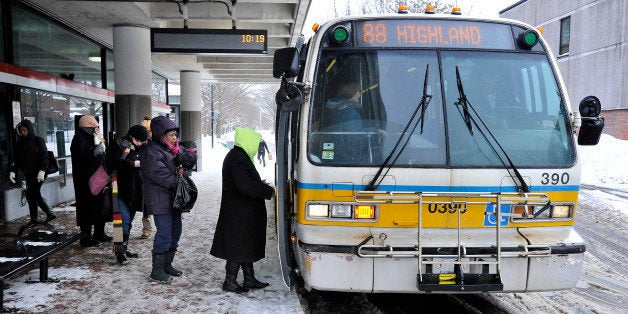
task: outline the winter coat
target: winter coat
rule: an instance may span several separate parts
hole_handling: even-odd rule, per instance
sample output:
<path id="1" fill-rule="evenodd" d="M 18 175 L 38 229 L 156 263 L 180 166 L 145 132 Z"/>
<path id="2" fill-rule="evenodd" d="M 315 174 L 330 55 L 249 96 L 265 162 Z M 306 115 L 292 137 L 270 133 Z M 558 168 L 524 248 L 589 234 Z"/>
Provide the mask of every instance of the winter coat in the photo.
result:
<path id="1" fill-rule="evenodd" d="M 30 120 L 24 119 L 15 127 L 18 135 L 18 139 L 15 146 L 11 171 L 18 173 L 19 170 L 23 171 L 26 177 L 36 177 L 39 171 L 44 171 L 48 166 L 48 161 L 47 148 L 44 139 L 36 135 L 34 127 Z M 20 126 L 27 127 L 28 133 L 26 137 L 19 136 L 19 130 Z"/>
<path id="2" fill-rule="evenodd" d="M 267 216 L 264 199 L 271 199 L 275 189 L 262 181 L 254 165 L 253 160 L 259 144 L 260 135 L 252 130 L 236 128 L 236 145 L 225 157 L 222 170 L 222 194 L 219 217 L 214 235 L 213 243 L 210 254 L 216 257 L 239 263 L 251 263 L 265 257 L 266 232 Z"/>
<path id="3" fill-rule="evenodd" d="M 267 144 L 264 140 L 261 140 L 258 147 L 258 154 L 261 155 L 265 155 L 265 152 L 269 152 L 269 150 Z"/>
<path id="4" fill-rule="evenodd" d="M 107 168 L 117 176 L 118 196 L 121 199 L 131 212 L 142 211 L 143 206 L 142 189 L 141 191 L 142 181 L 139 167 L 135 167 L 135 161 L 140 159 L 140 153 L 143 147 L 134 147 L 134 149 L 130 149 L 132 145 L 131 141 L 127 136 L 109 145 L 107 148 L 106 160 Z M 130 150 L 125 154 L 127 148 Z"/>
<path id="5" fill-rule="evenodd" d="M 87 225 L 101 224 L 112 221 L 112 212 L 110 184 L 98 195 L 95 196 L 91 194 L 89 186 L 89 179 L 99 166 L 104 163 L 105 153 L 94 157 L 94 151 L 96 148 L 94 141 L 94 136 L 78 126 L 78 120 L 83 116 L 77 115 L 75 118 L 75 134 L 72 140 L 70 149 L 71 151 L 72 173 L 76 204 L 76 217 L 78 226 Z"/>
<path id="6" fill-rule="evenodd" d="M 175 155 L 162 140 L 163 135 L 172 130 L 179 130 L 178 125 L 167 117 L 160 116 L 153 119 L 151 123 L 152 140 L 148 141 L 140 156 L 141 165 L 140 169 L 142 180 L 142 191 L 148 214 L 152 215 L 169 214 L 173 214 L 178 213 L 171 207 L 171 193 L 174 189 L 177 168 L 176 164 L 181 159 L 188 161 L 183 165 L 185 169 L 191 169 L 196 162 L 196 154 L 187 150 L 180 146 L 179 149 L 179 157 Z"/>

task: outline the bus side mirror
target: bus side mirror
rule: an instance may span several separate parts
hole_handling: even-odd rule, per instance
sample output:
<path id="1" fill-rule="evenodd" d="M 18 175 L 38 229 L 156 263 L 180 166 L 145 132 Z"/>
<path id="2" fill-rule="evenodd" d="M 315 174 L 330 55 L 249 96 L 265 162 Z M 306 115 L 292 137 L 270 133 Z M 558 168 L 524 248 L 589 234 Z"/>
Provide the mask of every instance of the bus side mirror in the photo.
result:
<path id="1" fill-rule="evenodd" d="M 604 119 L 599 117 L 601 110 L 601 105 L 599 99 L 594 96 L 587 96 L 580 102 L 579 109 L 582 121 L 578 135 L 578 145 L 594 145 L 598 144 L 604 125 Z"/>
<path id="2" fill-rule="evenodd" d="M 290 47 L 278 49 L 274 54 L 273 65 L 273 74 L 274 78 L 292 78 L 297 76 L 299 71 L 299 53 L 297 49 L 298 48 Z"/>

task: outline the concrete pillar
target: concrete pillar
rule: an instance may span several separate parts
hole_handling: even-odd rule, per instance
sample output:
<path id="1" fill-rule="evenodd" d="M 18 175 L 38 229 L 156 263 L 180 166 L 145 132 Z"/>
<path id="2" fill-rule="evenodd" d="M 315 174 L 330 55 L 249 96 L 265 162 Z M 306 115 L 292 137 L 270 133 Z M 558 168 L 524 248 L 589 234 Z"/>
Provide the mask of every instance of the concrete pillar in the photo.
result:
<path id="1" fill-rule="evenodd" d="M 151 86 L 152 78 L 151 67 L 150 28 L 139 25 L 115 25 L 113 29 L 114 72 L 115 92 L 115 129 L 118 137 L 125 135 L 130 126 L 140 123 L 146 115 L 151 115 L 151 97 L 152 93 Z"/>
<path id="2" fill-rule="evenodd" d="M 198 159 L 197 168 L 201 172 L 202 158 L 201 112 L 202 105 L 201 96 L 201 77 L 199 71 L 181 71 L 180 76 L 181 92 L 180 117 L 181 141 L 195 141 L 198 147 L 197 150 Z"/>

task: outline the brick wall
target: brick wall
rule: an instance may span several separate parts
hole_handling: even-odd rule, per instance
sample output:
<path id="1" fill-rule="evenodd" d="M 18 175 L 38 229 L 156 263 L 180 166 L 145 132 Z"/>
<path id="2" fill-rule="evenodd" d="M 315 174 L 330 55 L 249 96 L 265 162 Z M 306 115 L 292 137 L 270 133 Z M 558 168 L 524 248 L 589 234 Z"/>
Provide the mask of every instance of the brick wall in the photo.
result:
<path id="1" fill-rule="evenodd" d="M 603 110 L 600 115 L 600 116 L 604 118 L 605 124 L 604 128 L 603 133 L 610 135 L 616 138 L 624 140 L 628 140 L 628 109 L 618 109 L 616 110 Z"/>

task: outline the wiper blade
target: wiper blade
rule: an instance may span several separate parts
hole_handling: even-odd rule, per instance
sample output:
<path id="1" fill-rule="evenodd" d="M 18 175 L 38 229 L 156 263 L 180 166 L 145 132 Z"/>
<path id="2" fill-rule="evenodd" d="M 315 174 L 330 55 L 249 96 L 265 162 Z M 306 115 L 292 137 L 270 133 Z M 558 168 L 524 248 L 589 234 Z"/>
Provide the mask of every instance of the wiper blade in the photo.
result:
<path id="1" fill-rule="evenodd" d="M 395 145 L 380 167 L 375 175 L 365 188 L 368 191 L 374 191 L 381 182 L 390 169 L 396 162 L 398 158 L 407 145 L 419 122 L 421 123 L 421 135 L 423 132 L 423 123 L 426 109 L 433 96 L 427 94 L 427 90 L 429 75 L 429 63 L 426 67 L 422 96 L 421 100 L 406 124 Z M 415 122 L 411 132 L 407 137 L 403 145 L 399 149 L 399 145 L 407 133 L 408 129 L 414 120 L 419 110 L 421 110 L 421 114 L 416 122 Z M 382 171 L 387 167 L 386 174 L 382 175 Z M 395 156 L 389 166 L 388 164 L 393 156 Z"/>
<path id="2" fill-rule="evenodd" d="M 456 78 L 459 95 L 458 101 L 455 105 L 460 106 L 462 111 L 459 110 L 466 125 L 471 135 L 473 136 L 473 130 L 472 125 L 474 124 L 484 139 L 489 145 L 497 157 L 508 172 L 513 180 L 519 191 L 526 193 L 530 191 L 528 186 L 520 173 L 505 150 L 476 111 L 468 100 L 465 94 L 460 75 L 458 66 L 456 66 Z M 485 133 L 484 130 L 491 136 L 492 142 Z M 476 120 L 476 119 L 480 121 L 482 128 L 480 128 Z M 504 156 L 509 165 L 507 166 L 504 160 Z M 495 145 L 499 148 L 500 154 L 495 147 Z M 514 178 L 511 172 L 511 170 L 514 174 Z"/>
<path id="3" fill-rule="evenodd" d="M 463 115 L 463 119 L 471 135 L 473 135 L 472 123 L 471 122 L 472 118 L 468 108 L 469 107 L 469 103 L 465 93 L 464 94 L 464 89 L 462 84 L 458 66 L 456 66 L 456 75 L 457 87 L 459 94 L 458 102 L 454 104 L 462 107 Z"/>

